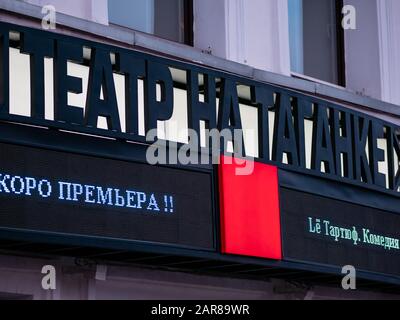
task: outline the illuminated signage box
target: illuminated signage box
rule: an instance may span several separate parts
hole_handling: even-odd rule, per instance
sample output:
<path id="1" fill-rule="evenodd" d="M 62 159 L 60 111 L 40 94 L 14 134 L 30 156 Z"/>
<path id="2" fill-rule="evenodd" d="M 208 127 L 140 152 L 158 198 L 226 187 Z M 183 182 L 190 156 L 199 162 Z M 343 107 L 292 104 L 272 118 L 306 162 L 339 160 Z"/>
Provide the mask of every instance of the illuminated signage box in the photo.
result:
<path id="1" fill-rule="evenodd" d="M 283 188 L 280 189 L 283 245 L 283 253 L 286 258 L 311 263 L 339 266 L 352 265 L 361 270 L 400 276 L 400 214 L 368 207 L 343 201 Z"/>
<path id="2" fill-rule="evenodd" d="M 243 256 L 254 264 L 273 263 L 279 267 L 302 265 L 336 268 L 352 263 L 362 271 L 400 277 L 399 239 L 400 151 L 399 127 L 394 124 L 345 107 L 333 102 L 214 69 L 124 48 L 8 24 L 0 23 L 0 236 L 8 238 L 13 231 L 43 235 L 39 242 L 44 242 L 56 235 L 65 237 L 55 242 L 65 246 L 69 238 L 92 239 L 91 244 L 107 247 L 110 242 L 154 244 L 190 250 L 203 258 L 220 260 L 228 256 L 241 264 Z M 180 126 L 194 131 L 200 137 L 201 128 L 239 134 L 223 141 L 220 136 L 201 145 L 200 140 L 174 143 L 175 148 L 196 146 L 197 161 L 204 151 L 213 150 L 229 159 L 248 155 L 243 140 L 243 127 L 253 127 L 255 152 L 252 158 L 254 170 L 250 175 L 238 176 L 232 168 L 223 164 L 153 165 L 146 163 L 146 148 L 156 140 L 170 150 L 171 144 L 164 129 L 165 137 L 146 139 L 145 134 L 159 128 L 159 122 L 169 122 L 172 118 L 181 120 Z M 16 53 L 29 59 L 30 104 L 26 115 L 16 111 L 9 80 L 14 73 L 11 69 Z M 299 183 L 292 185 L 281 179 L 284 172 L 315 179 L 316 184 Z M 46 82 L 52 81 L 52 110 L 47 110 Z M 86 69 L 87 77 L 74 75 L 68 70 L 71 65 Z M 80 107 L 71 103 L 70 95 L 85 95 L 85 102 Z M 256 116 L 243 115 L 243 107 L 251 109 Z M 227 152 L 228 141 L 232 142 L 234 154 Z M 106 124 L 106 128 L 98 126 L 100 117 Z M 322 181 L 335 187 L 319 187 Z M 124 81 L 117 86 L 116 77 L 122 77 Z M 117 95 L 122 86 L 124 95 Z M 51 59 L 51 68 L 45 67 Z"/>
<path id="3" fill-rule="evenodd" d="M 116 160 L 0 143 L 0 225 L 2 229 L 41 232 L 45 234 L 58 234 L 119 240 L 150 242 L 210 250 L 214 248 L 213 213 L 213 206 L 211 197 L 212 179 L 210 174 L 179 169 L 152 166 L 145 164 Z"/>

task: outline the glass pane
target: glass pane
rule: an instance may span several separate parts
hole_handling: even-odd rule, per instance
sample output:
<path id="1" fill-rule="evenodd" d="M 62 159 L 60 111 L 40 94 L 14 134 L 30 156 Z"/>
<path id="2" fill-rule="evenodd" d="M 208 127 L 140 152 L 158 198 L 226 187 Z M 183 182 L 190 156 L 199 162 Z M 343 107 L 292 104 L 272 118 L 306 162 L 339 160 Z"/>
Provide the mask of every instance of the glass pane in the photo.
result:
<path id="1" fill-rule="evenodd" d="M 184 7 L 183 0 L 155 0 L 154 34 L 160 37 L 170 40 L 180 42 L 184 42 Z"/>
<path id="2" fill-rule="evenodd" d="M 115 24 L 140 31 L 153 34 L 166 39 L 179 42 L 184 42 L 184 0 L 109 0 L 108 4 L 109 8 L 109 22 Z"/>
<path id="3" fill-rule="evenodd" d="M 335 0 L 289 0 L 289 24 L 292 71 L 332 83 L 338 84 L 338 64 L 336 22 L 336 7 Z"/>
<path id="4" fill-rule="evenodd" d="M 291 70 L 294 72 L 302 74 L 304 73 L 303 47 L 303 0 L 289 0 L 288 3 L 289 28 L 290 48 Z"/>
<path id="5" fill-rule="evenodd" d="M 108 6 L 109 16 L 109 22 L 122 26 L 140 31 L 150 33 L 154 33 L 154 0 L 109 0 Z"/>

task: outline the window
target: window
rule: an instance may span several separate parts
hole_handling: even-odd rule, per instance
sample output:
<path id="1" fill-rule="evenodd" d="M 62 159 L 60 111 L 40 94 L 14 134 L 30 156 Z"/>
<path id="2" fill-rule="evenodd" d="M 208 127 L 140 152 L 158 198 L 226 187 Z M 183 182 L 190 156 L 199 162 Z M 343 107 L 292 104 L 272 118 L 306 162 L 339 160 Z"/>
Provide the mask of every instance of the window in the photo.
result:
<path id="1" fill-rule="evenodd" d="M 193 45 L 193 0 L 108 0 L 109 22 L 113 24 L 152 34 L 173 41 Z"/>
<path id="2" fill-rule="evenodd" d="M 290 46 L 291 68 L 292 72 L 315 78 L 338 85 L 345 86 L 344 53 L 344 39 L 343 30 L 341 26 L 341 10 L 343 6 L 343 0 L 288 0 L 289 14 L 289 30 Z"/>

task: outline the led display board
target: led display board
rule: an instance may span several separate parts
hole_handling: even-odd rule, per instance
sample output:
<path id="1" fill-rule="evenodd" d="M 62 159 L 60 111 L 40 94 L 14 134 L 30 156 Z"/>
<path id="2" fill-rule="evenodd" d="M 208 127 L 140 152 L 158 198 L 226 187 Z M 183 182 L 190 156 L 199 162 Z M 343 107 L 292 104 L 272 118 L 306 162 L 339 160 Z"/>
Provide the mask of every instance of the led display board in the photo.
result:
<path id="1" fill-rule="evenodd" d="M 342 267 L 350 264 L 360 270 L 400 276 L 400 214 L 335 199 L 286 188 L 280 188 L 283 253 L 284 259 L 299 261 L 316 264 Z"/>
<path id="2" fill-rule="evenodd" d="M 205 249 L 210 250 L 214 248 L 212 190 L 212 179 L 209 173 L 191 171 L 95 157 L 63 152 L 0 143 L 0 228 L 70 235 L 150 242 Z"/>

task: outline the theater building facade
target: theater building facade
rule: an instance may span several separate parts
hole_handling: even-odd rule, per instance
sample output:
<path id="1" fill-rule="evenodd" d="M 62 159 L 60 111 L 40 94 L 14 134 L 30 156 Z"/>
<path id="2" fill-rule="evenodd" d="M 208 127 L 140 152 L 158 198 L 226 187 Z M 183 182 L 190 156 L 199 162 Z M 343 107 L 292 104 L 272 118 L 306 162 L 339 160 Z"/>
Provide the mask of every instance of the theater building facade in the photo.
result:
<path id="1" fill-rule="evenodd" d="M 399 19 L 400 5 L 397 0 L 150 0 L 120 1 L 0 0 L 0 299 L 396 299 L 400 297 L 400 75 Z"/>

